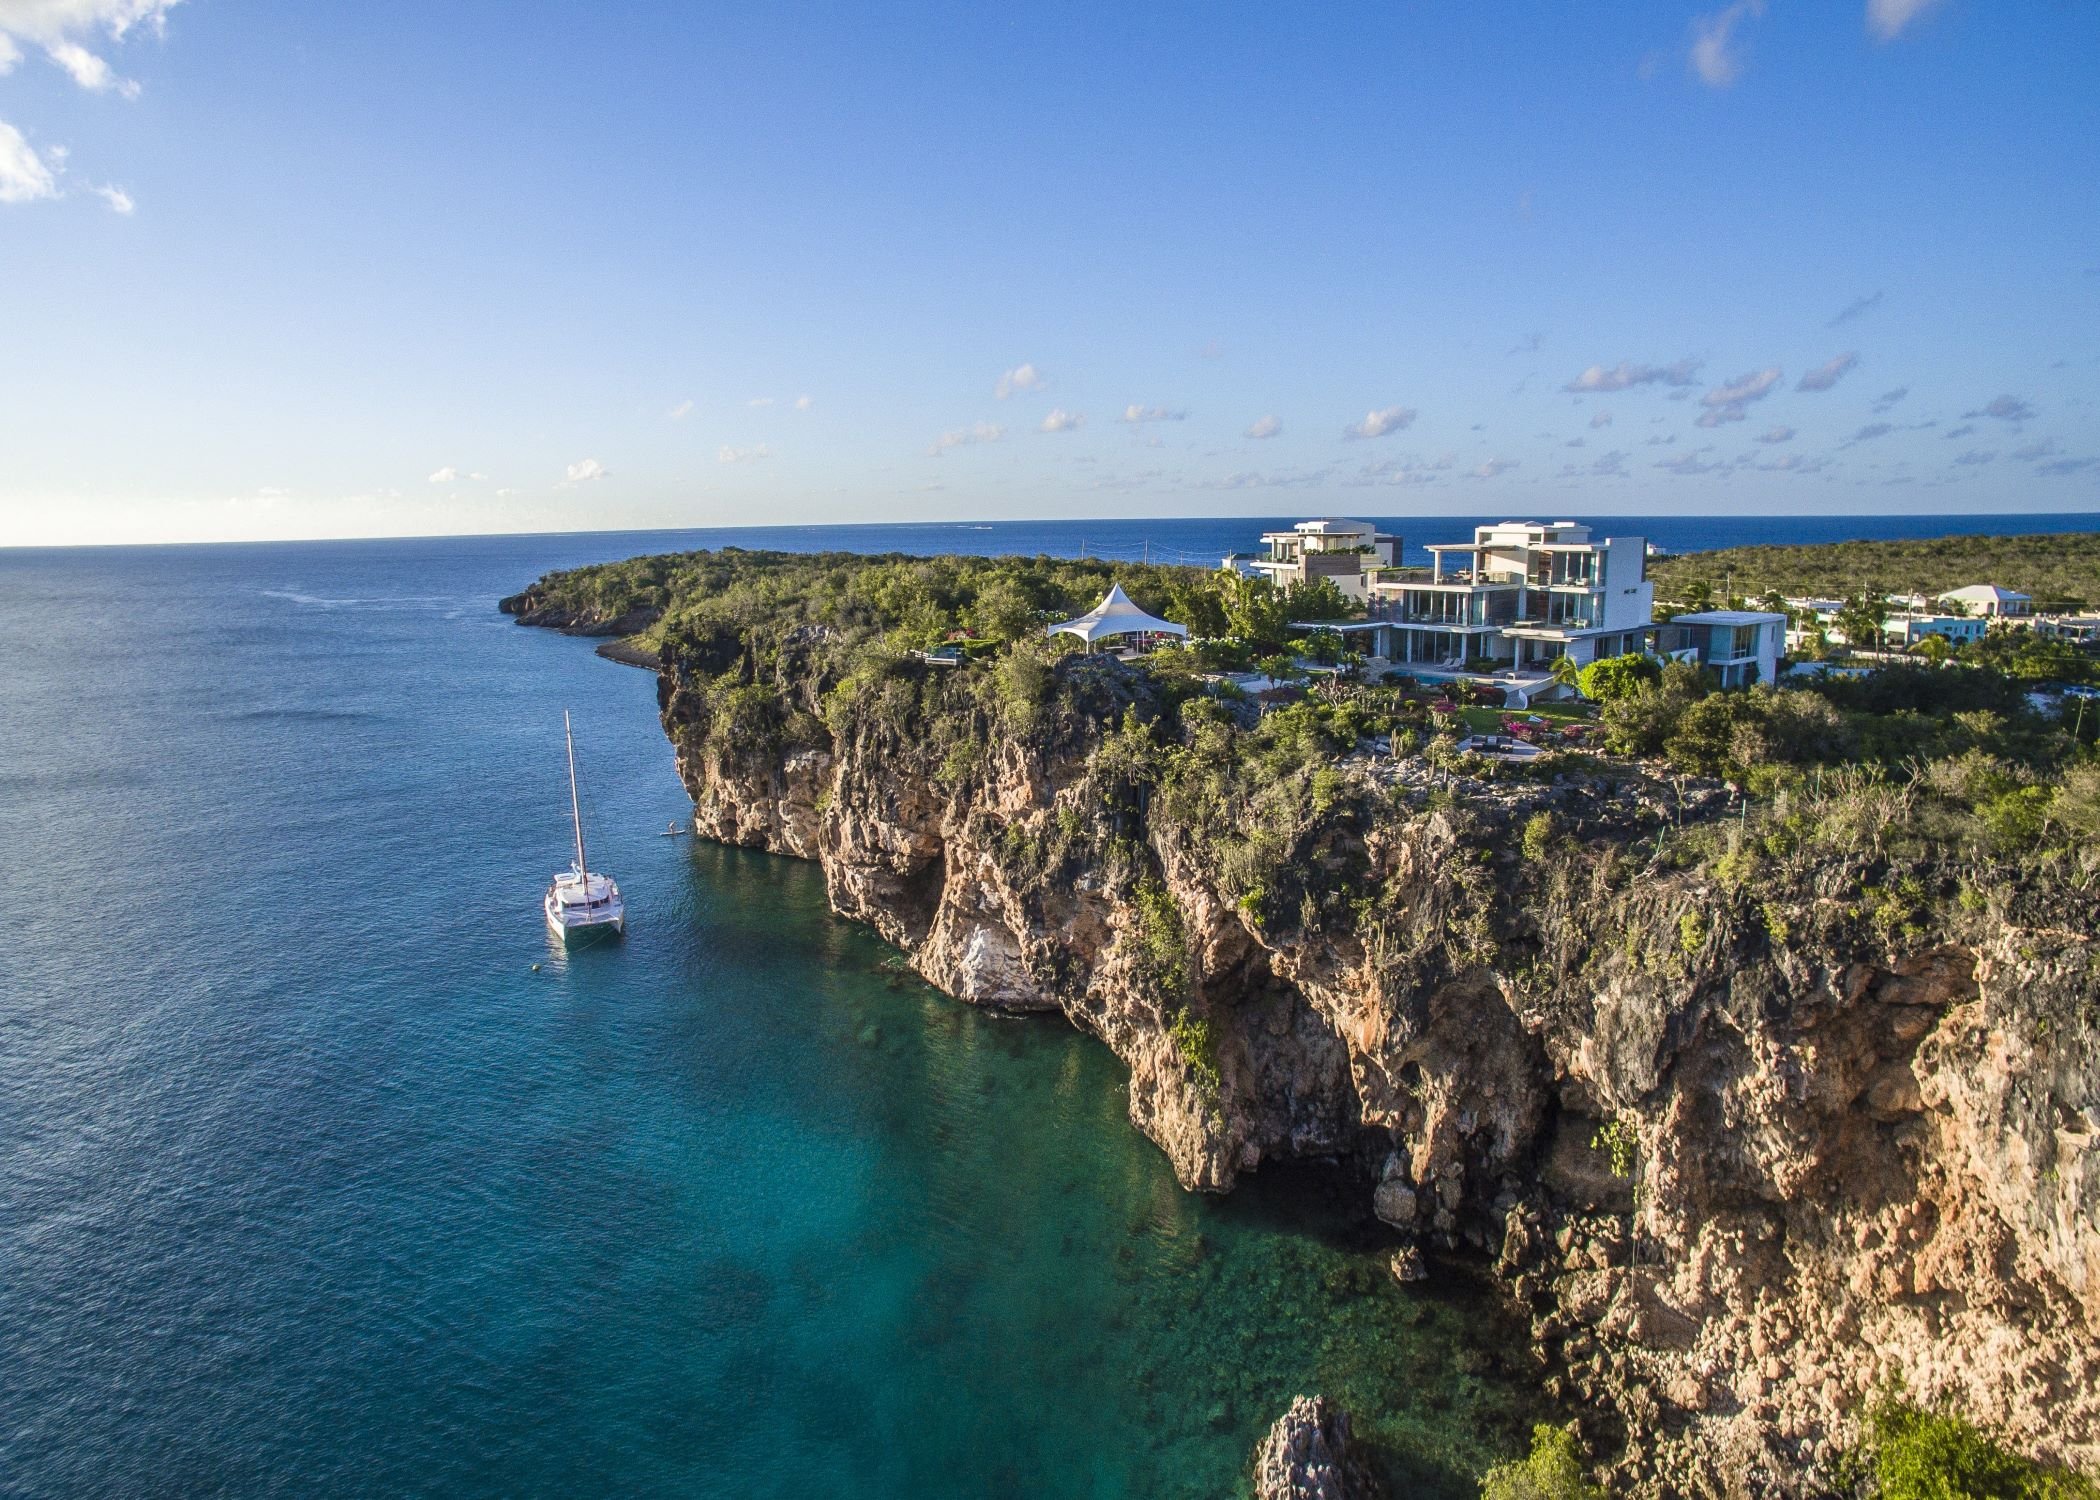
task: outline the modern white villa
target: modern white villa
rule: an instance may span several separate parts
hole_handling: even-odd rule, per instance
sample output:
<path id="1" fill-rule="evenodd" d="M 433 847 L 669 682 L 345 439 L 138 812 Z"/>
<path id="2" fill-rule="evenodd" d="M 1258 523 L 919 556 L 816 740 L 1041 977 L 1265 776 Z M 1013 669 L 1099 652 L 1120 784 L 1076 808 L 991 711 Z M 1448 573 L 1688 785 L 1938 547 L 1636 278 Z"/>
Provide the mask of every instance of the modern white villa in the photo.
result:
<path id="1" fill-rule="evenodd" d="M 1322 579 L 1329 580 L 1347 597 L 1359 603 L 1367 602 L 1376 572 L 1399 561 L 1401 538 L 1379 532 L 1372 523 L 1335 518 L 1323 518 L 1298 522 L 1290 530 L 1263 533 L 1264 555 L 1244 562 L 1244 571 L 1264 577 L 1281 589 Z M 1227 559 L 1227 567 L 1235 566 L 1235 559 Z"/>
<path id="2" fill-rule="evenodd" d="M 1394 669 L 1418 676 L 1491 675 L 1549 679 L 1555 659 L 1566 656 L 1577 665 L 1646 648 L 1652 623 L 1653 586 L 1646 578 L 1647 545 L 1643 537 L 1593 538 L 1588 527 L 1572 521 L 1545 523 L 1513 521 L 1478 527 L 1472 542 L 1429 545 L 1430 568 L 1383 568 L 1370 587 L 1369 618 L 1354 629 L 1370 633 L 1370 648 Z"/>

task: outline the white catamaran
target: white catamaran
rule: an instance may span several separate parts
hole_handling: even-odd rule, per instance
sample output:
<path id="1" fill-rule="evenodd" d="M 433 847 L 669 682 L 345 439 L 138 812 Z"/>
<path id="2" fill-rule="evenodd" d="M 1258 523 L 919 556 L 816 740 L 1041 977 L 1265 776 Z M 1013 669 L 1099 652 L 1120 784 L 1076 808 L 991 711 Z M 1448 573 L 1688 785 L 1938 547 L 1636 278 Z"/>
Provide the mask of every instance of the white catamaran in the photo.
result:
<path id="1" fill-rule="evenodd" d="M 577 788 L 572 730 L 566 709 L 564 719 L 575 845 L 573 869 L 556 875 L 544 898 L 543 906 L 549 928 L 566 943 L 581 935 L 624 934 L 624 905 L 618 886 L 611 876 L 589 872 Z"/>

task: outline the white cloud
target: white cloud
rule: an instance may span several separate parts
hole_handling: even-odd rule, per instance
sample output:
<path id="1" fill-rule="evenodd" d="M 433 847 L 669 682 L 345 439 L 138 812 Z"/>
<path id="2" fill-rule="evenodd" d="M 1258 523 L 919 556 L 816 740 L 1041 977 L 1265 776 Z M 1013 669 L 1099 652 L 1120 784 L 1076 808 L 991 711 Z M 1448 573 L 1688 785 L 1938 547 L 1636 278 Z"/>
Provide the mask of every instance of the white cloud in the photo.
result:
<path id="1" fill-rule="evenodd" d="M 717 454 L 717 461 L 724 464 L 733 464 L 768 459 L 773 455 L 769 445 L 761 443 L 747 447 L 737 447 L 726 444 L 719 448 Z"/>
<path id="2" fill-rule="evenodd" d="M 1796 434 L 1795 429 L 1784 425 L 1775 425 L 1757 438 L 1758 442 L 1770 445 L 1782 444 L 1791 440 Z"/>
<path id="3" fill-rule="evenodd" d="M 455 466 L 447 465 L 439 468 L 428 476 L 428 482 L 434 484 L 448 484 L 457 482 L 460 477 L 460 472 Z"/>
<path id="4" fill-rule="evenodd" d="M 1600 410 L 1591 417 L 1589 424 L 1591 429 L 1598 429 L 1611 426 L 1614 420 L 1611 412 L 1607 410 Z"/>
<path id="5" fill-rule="evenodd" d="M 1689 54 L 1690 67 L 1710 87 L 1724 88 L 1733 84 L 1741 73 L 1743 63 L 1734 34 L 1737 27 L 1746 17 L 1762 16 L 1765 0 L 1738 0 L 1722 10 L 1695 18 L 1692 25 L 1694 39 Z"/>
<path id="6" fill-rule="evenodd" d="M 1344 481 L 1352 486 L 1412 486 L 1440 483 L 1455 466 L 1455 455 L 1446 453 L 1430 461 L 1413 455 L 1397 458 L 1388 458 L 1365 464 L 1350 478 Z"/>
<path id="7" fill-rule="evenodd" d="M 0 0 L 0 76 L 11 72 L 21 60 L 24 43 L 40 48 L 81 87 L 94 91 L 114 90 L 127 98 L 137 97 L 138 85 L 117 76 L 102 57 L 79 42 L 78 35 L 100 32 L 117 42 L 142 24 L 158 31 L 177 0 Z M 65 153 L 54 147 L 41 156 L 12 125 L 0 121 L 0 205 L 60 197 L 57 181 Z M 121 188 L 96 187 L 89 189 L 104 198 L 115 213 L 132 213 L 134 202 Z"/>
<path id="8" fill-rule="evenodd" d="M 1782 377 L 1779 367 L 1769 367 L 1763 370 L 1747 373 L 1734 380 L 1712 388 L 1700 399 L 1705 409 L 1695 423 L 1702 428 L 1713 428 L 1723 424 L 1745 420 L 1747 404 L 1765 398 Z"/>
<path id="9" fill-rule="evenodd" d="M 179 0 L 0 0 L 0 74 L 9 71 L 20 59 L 22 42 L 38 47 L 81 88 L 97 92 L 114 90 L 131 99 L 140 92 L 136 83 L 118 76 L 104 58 L 77 39 L 83 34 L 101 33 L 120 43 L 132 29 L 145 25 L 158 32 L 164 28 L 166 15 Z"/>
<path id="10" fill-rule="evenodd" d="M 1561 389 L 1580 394 L 1621 391 L 1643 385 L 1660 383 L 1676 387 L 1690 386 L 1694 382 L 1702 361 L 1687 357 L 1667 366 L 1638 365 L 1623 361 L 1611 368 L 1593 364 Z"/>
<path id="11" fill-rule="evenodd" d="M 1025 363 L 1003 373 L 995 385 L 995 398 L 1003 400 L 1018 392 L 1030 392 L 1043 390 L 1047 384 L 1046 377 L 1031 363 Z"/>
<path id="12" fill-rule="evenodd" d="M 593 481 L 609 477 L 610 472 L 596 458 L 585 458 L 567 465 L 565 483 L 575 483 Z"/>
<path id="13" fill-rule="evenodd" d="M 1492 457 L 1469 472 L 1467 477 L 1478 479 L 1492 479 L 1509 470 L 1519 466 L 1519 461 L 1500 457 Z"/>
<path id="14" fill-rule="evenodd" d="M 1004 427 L 980 421 L 965 429 L 955 429 L 944 433 L 931 444 L 927 451 L 929 456 L 938 457 L 955 448 L 998 442 L 1005 436 Z"/>
<path id="15" fill-rule="evenodd" d="M 796 396 L 793 405 L 793 409 L 799 412 L 809 411 L 813 405 L 813 398 L 806 394 Z"/>
<path id="16" fill-rule="evenodd" d="M 47 51 L 52 61 L 66 71 L 80 87 L 92 91 L 106 90 L 113 83 L 113 74 L 105 60 L 76 43 L 65 41 L 48 46 Z"/>
<path id="17" fill-rule="evenodd" d="M 1126 407 L 1119 420 L 1126 423 L 1137 424 L 1161 421 L 1180 421 L 1186 418 L 1187 412 L 1180 410 L 1170 409 L 1160 406 L 1145 406 L 1133 403 Z"/>
<path id="18" fill-rule="evenodd" d="M 1689 477 L 1724 470 L 1727 466 L 1723 461 L 1706 459 L 1703 455 L 1711 452 L 1711 448 L 1700 448 L 1657 463 L 1653 467 Z"/>
<path id="19" fill-rule="evenodd" d="M 2033 419 L 2036 415 L 2035 409 L 2024 399 L 2008 394 L 1998 396 L 1978 410 L 1963 413 L 1964 418 L 1988 417 L 2007 422 L 2018 423 Z"/>
<path id="20" fill-rule="evenodd" d="M 1936 4 L 1938 0 L 1866 0 L 1866 27 L 1877 39 L 1885 42 L 1895 39 L 1921 15 Z"/>
<path id="21" fill-rule="evenodd" d="M 0 203 L 20 203 L 57 196 L 56 174 L 15 127 L 0 120 Z"/>
<path id="22" fill-rule="evenodd" d="M 135 210 L 135 202 L 125 190 L 114 185 L 91 186 L 90 191 L 103 198 L 113 212 L 121 216 L 131 216 Z"/>
<path id="23" fill-rule="evenodd" d="M 694 410 L 695 403 L 690 399 L 683 399 L 666 412 L 668 420 L 675 422 L 683 422 Z"/>
<path id="24" fill-rule="evenodd" d="M 1761 461 L 1753 465 L 1757 470 L 1768 472 L 1814 473 L 1828 467 L 1831 461 L 1827 456 L 1807 456 L 1796 452 L 1777 456 L 1767 461 Z"/>
<path id="25" fill-rule="evenodd" d="M 751 398 L 746 405 L 753 409 L 768 408 L 775 404 L 773 397 L 765 397 Z"/>
<path id="26" fill-rule="evenodd" d="M 1361 422 L 1345 427 L 1343 433 L 1344 439 L 1368 439 L 1381 437 L 1404 429 L 1413 423 L 1417 415 L 1416 410 L 1399 406 L 1369 411 Z"/>
<path id="27" fill-rule="evenodd" d="M 1858 364 L 1857 353 L 1848 351 L 1837 356 L 1803 375 L 1797 383 L 1796 390 L 1803 392 L 1819 392 L 1829 390 Z"/>
<path id="28" fill-rule="evenodd" d="M 1251 439 L 1266 439 L 1275 437 L 1282 432 L 1282 423 L 1273 415 L 1263 415 L 1247 428 L 1244 435 Z"/>
<path id="29" fill-rule="evenodd" d="M 1781 378 L 1781 370 L 1775 366 L 1749 373 L 1710 389 L 1702 398 L 1702 404 L 1709 407 L 1736 405 L 1763 398 Z"/>
<path id="30" fill-rule="evenodd" d="M 1835 328 L 1870 311 L 1883 300 L 1884 291 L 1878 289 L 1874 294 L 1857 296 L 1842 309 L 1825 325 L 1829 328 Z"/>
<path id="31" fill-rule="evenodd" d="M 1055 408 L 1045 416 L 1039 427 L 1039 431 L 1046 433 L 1059 433 L 1075 430 L 1082 426 L 1085 419 L 1083 413 L 1068 412 L 1061 408 Z"/>

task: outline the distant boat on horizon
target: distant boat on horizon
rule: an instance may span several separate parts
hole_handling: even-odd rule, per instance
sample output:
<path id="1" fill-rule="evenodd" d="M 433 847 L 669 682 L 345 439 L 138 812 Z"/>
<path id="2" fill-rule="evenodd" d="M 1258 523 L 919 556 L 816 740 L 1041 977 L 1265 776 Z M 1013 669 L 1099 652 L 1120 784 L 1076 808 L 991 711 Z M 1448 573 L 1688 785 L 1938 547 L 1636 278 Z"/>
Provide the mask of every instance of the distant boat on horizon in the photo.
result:
<path id="1" fill-rule="evenodd" d="M 616 882 L 608 875 L 589 872 L 580 808 L 570 716 L 567 710 L 563 711 L 574 838 L 574 862 L 571 870 L 555 876 L 543 899 L 543 908 L 550 930 L 566 944 L 579 935 L 624 934 L 624 902 Z"/>

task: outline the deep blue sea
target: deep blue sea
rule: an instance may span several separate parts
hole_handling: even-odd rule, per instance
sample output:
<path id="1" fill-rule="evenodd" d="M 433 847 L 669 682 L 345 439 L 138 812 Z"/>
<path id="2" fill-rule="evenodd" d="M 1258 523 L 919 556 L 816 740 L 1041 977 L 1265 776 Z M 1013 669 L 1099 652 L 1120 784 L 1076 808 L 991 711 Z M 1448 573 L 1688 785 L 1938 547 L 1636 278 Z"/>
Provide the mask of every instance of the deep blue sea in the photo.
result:
<path id="1" fill-rule="evenodd" d="M 1313 1169 L 1265 1172 L 1229 1198 L 1190 1197 L 1126 1121 L 1118 1066 L 1062 1022 L 987 1018 L 897 973 L 888 949 L 828 912 L 814 867 L 658 834 L 688 810 L 655 718 L 652 678 L 495 614 L 494 602 L 549 568 L 697 544 L 1218 557 L 1272 523 L 1238 521 L 1004 524 L 0 553 L 0 1042 L 0 1493 L 9 1496 L 1221 1496 L 1241 1487 L 1251 1444 L 1293 1394 L 1321 1389 L 1346 1401 L 1407 1493 L 1463 1495 L 1538 1413 L 1520 1336 L 1455 1272 L 1410 1290 L 1391 1283 L 1359 1189 Z M 565 956 L 545 939 L 537 900 L 568 846 L 560 712 L 575 712 L 595 862 L 621 879 L 634 928 L 627 940 Z M 1746 539 L 1751 522 L 1611 521 L 1676 548 Z M 1772 540 L 1897 533 L 1899 522 L 1782 520 L 1754 529 Z M 1911 522 L 1910 531 L 2100 529 L 2100 516 Z M 1466 522 L 1397 521 L 1410 544 L 1464 535 Z"/>

